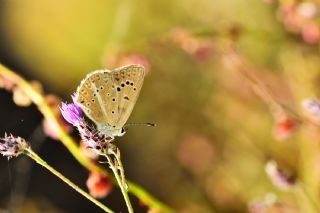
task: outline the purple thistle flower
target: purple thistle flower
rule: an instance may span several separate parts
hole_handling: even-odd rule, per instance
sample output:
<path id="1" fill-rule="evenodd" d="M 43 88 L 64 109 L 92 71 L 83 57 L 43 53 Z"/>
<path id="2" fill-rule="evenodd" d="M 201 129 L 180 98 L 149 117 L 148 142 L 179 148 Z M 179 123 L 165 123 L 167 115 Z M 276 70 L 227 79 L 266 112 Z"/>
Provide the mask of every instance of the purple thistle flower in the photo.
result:
<path id="1" fill-rule="evenodd" d="M 80 133 L 82 140 L 84 141 L 88 148 L 92 149 L 94 151 L 98 154 L 102 154 L 110 148 L 112 148 L 112 146 L 111 142 L 113 139 L 109 137 L 102 133 L 94 127 L 89 126 L 89 125 L 84 122 L 81 122 L 77 127 L 77 128 Z"/>
<path id="2" fill-rule="evenodd" d="M 12 135 L 8 135 L 6 133 L 4 138 L 0 138 L 0 153 L 4 156 L 9 157 L 7 158 L 15 157 L 21 154 L 25 149 L 29 147 L 29 145 L 24 139 L 20 137 L 16 137 Z"/>
<path id="3" fill-rule="evenodd" d="M 307 112 L 311 114 L 311 115 L 319 118 L 320 116 L 320 101 L 316 99 L 307 99 L 302 102 L 302 105 Z"/>
<path id="4" fill-rule="evenodd" d="M 87 124 L 83 116 L 83 111 L 80 106 L 76 103 L 75 98 L 75 94 L 72 95 L 73 103 L 69 104 L 63 103 L 60 109 L 62 115 L 66 121 L 67 121 L 77 128 L 83 141 L 84 141 L 88 148 L 92 149 L 94 151 L 98 154 L 103 154 L 111 148 L 112 148 L 112 144 L 110 143 L 113 139 L 102 133 L 94 127 Z"/>
<path id="5" fill-rule="evenodd" d="M 78 104 L 76 104 L 74 100 L 74 96 L 72 96 L 74 103 L 69 104 L 63 103 L 62 102 L 62 106 L 60 108 L 61 113 L 65 120 L 74 126 L 76 126 L 83 122 L 84 121 L 83 116 L 83 112 L 81 108 Z"/>

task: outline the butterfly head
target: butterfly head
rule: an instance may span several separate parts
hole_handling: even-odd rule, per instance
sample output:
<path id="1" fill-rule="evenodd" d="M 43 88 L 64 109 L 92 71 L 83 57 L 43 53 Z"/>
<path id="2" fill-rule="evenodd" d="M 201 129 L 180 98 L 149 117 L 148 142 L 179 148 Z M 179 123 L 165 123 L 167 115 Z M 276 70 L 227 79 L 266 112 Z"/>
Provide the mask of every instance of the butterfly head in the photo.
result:
<path id="1" fill-rule="evenodd" d="M 99 131 L 100 131 L 108 136 L 112 137 L 112 138 L 116 137 L 120 137 L 124 135 L 126 133 L 125 128 L 121 127 L 123 128 L 116 128 L 113 126 L 102 124 L 98 124 L 97 126 Z"/>

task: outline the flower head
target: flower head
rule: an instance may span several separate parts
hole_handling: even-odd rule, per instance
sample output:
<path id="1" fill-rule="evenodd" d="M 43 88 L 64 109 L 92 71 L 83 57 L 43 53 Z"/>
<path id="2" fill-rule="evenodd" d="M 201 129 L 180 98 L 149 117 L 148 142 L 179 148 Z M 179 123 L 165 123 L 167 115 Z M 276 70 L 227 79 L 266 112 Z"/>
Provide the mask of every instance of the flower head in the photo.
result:
<path id="1" fill-rule="evenodd" d="M 91 172 L 86 182 L 86 184 L 88 188 L 91 195 L 96 198 L 103 198 L 107 196 L 111 191 L 113 186 L 112 183 L 112 182 L 108 176 L 101 174 Z"/>
<path id="2" fill-rule="evenodd" d="M 308 24 L 302 28 L 302 35 L 303 39 L 306 43 L 313 44 L 317 43 L 319 41 L 320 37 L 320 29 L 317 24 Z"/>
<path id="3" fill-rule="evenodd" d="M 75 126 L 76 126 L 84 120 L 83 117 L 83 112 L 81 108 L 78 104 L 75 103 L 75 100 L 74 103 L 69 104 L 63 103 L 60 109 L 61 113 L 65 120 L 69 122 L 71 124 Z M 74 97 L 73 98 L 74 100 Z"/>
<path id="4" fill-rule="evenodd" d="M 271 180 L 274 185 L 280 189 L 285 191 L 291 189 L 295 184 L 295 179 L 293 175 L 291 175 L 287 172 L 281 169 L 275 161 L 270 161 L 266 163 L 265 170 L 267 174 Z"/>
<path id="5" fill-rule="evenodd" d="M 6 133 L 4 138 L 0 138 L 0 153 L 4 156 L 9 157 L 7 158 L 16 157 L 22 153 L 25 149 L 29 147 L 29 145 L 24 139 L 20 137 L 16 137 L 12 135 L 7 135 Z"/>
<path id="6" fill-rule="evenodd" d="M 132 53 L 117 51 L 115 51 L 106 57 L 105 65 L 106 64 L 111 67 L 116 67 L 123 66 L 129 64 L 139 64 L 145 67 L 146 74 L 147 73 L 148 73 L 150 69 L 150 63 L 148 59 L 142 54 L 136 53 Z"/>
<path id="7" fill-rule="evenodd" d="M 60 98 L 54 95 L 50 94 L 46 95 L 45 96 L 45 100 L 48 105 L 49 105 L 57 120 L 57 121 L 64 130 L 64 131 L 69 132 L 73 129 L 71 125 L 62 117 L 60 109 L 61 102 Z M 49 118 L 44 118 L 42 123 L 43 129 L 45 134 L 53 139 L 58 140 L 60 135 L 60 130 L 56 124 L 56 122 Z"/>
<path id="8" fill-rule="evenodd" d="M 86 147 L 92 149 L 95 153 L 99 155 L 104 153 L 110 149 L 111 147 L 112 149 L 112 143 L 111 145 L 112 138 L 109 137 L 102 133 L 93 126 L 90 126 L 84 122 L 81 122 L 77 127 L 78 130 L 84 143 L 85 143 Z"/>
<path id="9" fill-rule="evenodd" d="M 12 82 L 6 78 L 4 76 L 0 75 L 0 88 L 3 88 L 9 91 L 13 89 L 16 85 Z"/>
<path id="10" fill-rule="evenodd" d="M 23 88 L 19 86 L 16 86 L 12 88 L 13 96 L 13 100 L 16 105 L 24 107 L 30 106 L 32 104 L 32 100 L 31 100 L 30 96 L 28 96 Z M 43 94 L 43 89 L 41 84 L 37 81 L 30 81 L 30 86 L 36 91 L 41 94 Z"/>
<path id="11" fill-rule="evenodd" d="M 320 118 L 320 101 L 316 99 L 307 99 L 302 102 L 302 106 L 306 112 L 307 113 L 311 116 L 315 117 Z"/>
<path id="12" fill-rule="evenodd" d="M 276 119 L 275 124 L 273 130 L 273 134 L 276 139 L 281 141 L 282 140 L 288 139 L 294 133 L 297 128 L 299 124 L 297 120 L 291 116 L 287 114 L 281 114 L 277 116 L 276 115 Z"/>

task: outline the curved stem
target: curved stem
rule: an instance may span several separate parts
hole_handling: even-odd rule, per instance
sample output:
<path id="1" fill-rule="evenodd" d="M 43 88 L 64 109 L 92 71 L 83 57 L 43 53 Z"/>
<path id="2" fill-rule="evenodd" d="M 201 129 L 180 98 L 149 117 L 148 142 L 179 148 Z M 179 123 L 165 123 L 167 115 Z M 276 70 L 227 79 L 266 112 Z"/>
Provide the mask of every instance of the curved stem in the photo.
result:
<path id="1" fill-rule="evenodd" d="M 83 155 L 80 149 L 76 144 L 74 140 L 68 135 L 60 125 L 55 115 L 52 110 L 46 102 L 41 94 L 35 90 L 33 88 L 29 83 L 20 76 L 1 64 L 0 65 L 0 76 L 2 76 L 8 80 L 19 86 L 38 108 L 45 118 L 46 119 L 50 120 L 53 126 L 57 130 L 59 139 L 70 152 L 79 163 L 83 166 L 89 170 L 102 174 L 108 173 L 105 170 L 98 166 Z M 140 186 L 132 182 L 127 181 L 129 188 L 129 192 L 133 194 L 144 203 L 151 208 L 159 210 L 165 213 L 171 213 L 175 212 L 175 211 L 163 203 L 158 200 Z"/>
<path id="2" fill-rule="evenodd" d="M 109 165 L 114 174 L 120 188 L 127 206 L 129 213 L 133 213 L 134 212 L 128 195 L 126 187 L 125 182 L 119 175 L 117 170 L 118 170 L 113 162 L 113 159 L 107 154 L 103 155 L 107 158 Z M 119 163 L 117 158 L 117 163 L 118 161 L 119 165 L 123 165 L 120 162 Z M 123 169 L 124 168 L 121 168 L 121 172 Z M 123 177 L 124 179 L 124 176 Z"/>
<path id="3" fill-rule="evenodd" d="M 64 176 L 59 172 L 49 165 L 39 156 L 29 148 L 25 150 L 26 155 L 27 155 L 39 164 L 46 168 L 48 170 L 53 174 L 59 178 L 79 193 L 89 200 L 102 209 L 106 212 L 110 213 L 114 213 L 113 211 L 95 199 L 89 194 L 83 190 L 79 187 Z"/>

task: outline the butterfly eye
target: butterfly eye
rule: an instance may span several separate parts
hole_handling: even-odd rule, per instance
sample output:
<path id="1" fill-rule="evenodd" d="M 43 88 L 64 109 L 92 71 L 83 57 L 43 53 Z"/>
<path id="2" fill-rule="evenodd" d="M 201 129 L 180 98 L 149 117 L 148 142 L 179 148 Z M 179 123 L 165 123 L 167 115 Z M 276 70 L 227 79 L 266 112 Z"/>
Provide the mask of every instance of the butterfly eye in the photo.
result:
<path id="1" fill-rule="evenodd" d="M 121 130 L 122 135 L 124 132 L 125 134 L 125 129 L 123 127 Z"/>

